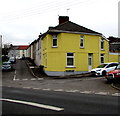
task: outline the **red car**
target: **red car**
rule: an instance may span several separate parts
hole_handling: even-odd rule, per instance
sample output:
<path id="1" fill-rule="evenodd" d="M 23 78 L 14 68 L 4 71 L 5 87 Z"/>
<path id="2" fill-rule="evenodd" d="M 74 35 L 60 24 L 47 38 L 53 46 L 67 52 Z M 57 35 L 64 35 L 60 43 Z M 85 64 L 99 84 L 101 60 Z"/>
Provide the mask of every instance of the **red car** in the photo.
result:
<path id="1" fill-rule="evenodd" d="M 120 63 L 116 68 L 115 70 L 108 72 L 106 76 L 105 76 L 108 81 L 111 82 L 116 81 L 120 81 Z"/>

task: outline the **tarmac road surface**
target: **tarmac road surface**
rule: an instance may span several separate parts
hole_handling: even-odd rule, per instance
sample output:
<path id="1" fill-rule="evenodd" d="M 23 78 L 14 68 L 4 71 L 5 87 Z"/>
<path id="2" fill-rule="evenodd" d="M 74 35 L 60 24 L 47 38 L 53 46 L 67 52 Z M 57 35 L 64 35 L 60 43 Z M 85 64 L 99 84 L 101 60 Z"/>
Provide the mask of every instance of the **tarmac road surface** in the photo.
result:
<path id="1" fill-rule="evenodd" d="M 3 87 L 3 95 L 0 99 L 3 103 L 2 102 L 3 108 L 2 113 L 5 114 L 110 114 L 117 114 L 119 113 L 118 104 L 118 97 L 114 96 L 105 96 L 92 94 L 78 93 L 72 93 L 49 91 L 38 90 L 18 88 L 7 87 Z"/>

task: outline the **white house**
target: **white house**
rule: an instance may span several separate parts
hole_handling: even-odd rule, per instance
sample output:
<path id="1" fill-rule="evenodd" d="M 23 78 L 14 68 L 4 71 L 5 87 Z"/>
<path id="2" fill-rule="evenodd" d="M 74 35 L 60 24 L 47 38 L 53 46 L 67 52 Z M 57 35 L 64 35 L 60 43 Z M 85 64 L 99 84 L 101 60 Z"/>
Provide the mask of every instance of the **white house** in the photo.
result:
<path id="1" fill-rule="evenodd" d="M 28 45 L 20 45 L 16 46 L 12 46 L 10 50 L 9 51 L 8 56 L 10 57 L 14 57 L 18 59 L 23 57 L 27 57 L 27 53 Z"/>

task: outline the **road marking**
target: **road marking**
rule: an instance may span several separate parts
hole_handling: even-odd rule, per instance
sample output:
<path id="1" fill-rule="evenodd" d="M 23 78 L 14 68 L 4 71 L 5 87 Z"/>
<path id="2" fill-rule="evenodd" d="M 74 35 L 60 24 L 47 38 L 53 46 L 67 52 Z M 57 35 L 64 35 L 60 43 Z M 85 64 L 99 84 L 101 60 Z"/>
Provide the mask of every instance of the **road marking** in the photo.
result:
<path id="1" fill-rule="evenodd" d="M 31 87 L 21 87 L 27 89 L 31 89 Z"/>
<path id="2" fill-rule="evenodd" d="M 16 69 L 15 71 L 15 76 L 16 74 Z"/>
<path id="3" fill-rule="evenodd" d="M 65 109 L 63 108 L 61 108 L 53 106 L 41 104 L 36 103 L 32 102 L 23 101 L 10 99 L 5 99 L 1 98 L 3 99 L 0 98 L 1 101 L 6 101 L 10 102 L 23 104 L 37 107 L 41 108 L 48 109 L 56 111 L 61 111 Z"/>
<path id="4" fill-rule="evenodd" d="M 109 93 L 107 92 L 97 92 L 99 93 L 94 93 L 96 94 L 103 95 L 107 95 Z"/>
<path id="5" fill-rule="evenodd" d="M 83 93 L 88 94 L 92 93 L 92 91 L 82 91 L 79 93 Z"/>
<path id="6" fill-rule="evenodd" d="M 113 93 L 115 94 L 111 94 L 114 96 L 120 96 L 120 93 Z"/>
<path id="7" fill-rule="evenodd" d="M 43 78 L 37 78 L 37 80 L 43 80 Z"/>
<path id="8" fill-rule="evenodd" d="M 45 91 L 50 91 L 52 89 L 46 88 L 48 89 L 41 89 Z"/>
<path id="9" fill-rule="evenodd" d="M 15 81 L 16 79 L 16 69 L 15 71 L 14 74 L 15 72 L 13 80 Z"/>
<path id="10" fill-rule="evenodd" d="M 80 90 L 66 90 L 66 92 L 78 92 Z"/>
<path id="11" fill-rule="evenodd" d="M 16 80 L 16 76 L 15 74 L 13 80 L 15 81 Z"/>
<path id="12" fill-rule="evenodd" d="M 29 80 L 36 80 L 36 78 L 32 78 Z"/>
<path id="13" fill-rule="evenodd" d="M 71 90 L 57 89 L 43 88 L 44 89 L 40 88 L 36 88 L 28 87 L 23 87 L 21 88 L 28 89 L 33 89 L 46 91 L 50 91 L 63 92 L 61 91 L 66 92 L 74 92 L 72 93 L 77 92 L 79 92 L 85 94 L 90 94 L 103 95 L 109 95 L 116 96 L 120 96 L 120 93 L 114 93 L 112 94 L 108 92 L 101 92 L 89 91 L 85 91 L 75 90 Z M 16 78 L 16 80 L 17 80 L 17 79 Z M 11 87 L 11 86 L 10 85 L 10 87 Z"/>
<path id="14" fill-rule="evenodd" d="M 16 81 L 16 80 L 19 81 L 19 80 L 22 81 L 26 81 L 31 80 L 32 81 L 43 80 L 43 78 L 36 78 L 26 79 L 28 78 L 20 79 L 16 79 L 16 75 L 15 74 L 13 80 Z"/>
<path id="15" fill-rule="evenodd" d="M 59 91 L 57 92 L 61 91 L 65 91 L 62 89 L 56 89 L 52 91 Z"/>
<path id="16" fill-rule="evenodd" d="M 29 79 L 22 79 L 23 81 L 27 81 Z"/>
<path id="17" fill-rule="evenodd" d="M 38 90 L 42 88 L 33 88 L 31 89 L 35 89 Z"/>

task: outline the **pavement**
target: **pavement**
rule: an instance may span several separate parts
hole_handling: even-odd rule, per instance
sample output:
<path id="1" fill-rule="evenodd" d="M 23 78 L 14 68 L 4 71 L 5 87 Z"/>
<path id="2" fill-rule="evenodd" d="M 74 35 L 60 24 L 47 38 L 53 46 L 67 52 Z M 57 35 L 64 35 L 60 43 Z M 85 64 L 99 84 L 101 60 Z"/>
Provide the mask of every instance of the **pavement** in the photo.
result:
<path id="1" fill-rule="evenodd" d="M 45 80 L 45 78 L 49 79 L 47 78 L 52 79 L 62 79 L 75 78 L 80 78 L 87 77 L 91 76 L 90 73 L 86 73 L 74 75 L 64 76 L 55 76 L 57 77 L 53 76 L 54 77 L 46 75 L 43 70 L 42 68 L 38 67 L 32 62 L 30 60 L 26 60 L 26 63 L 30 71 L 34 77 L 39 78 L 44 78 Z M 116 89 L 120 91 L 120 83 L 111 83 L 111 86 Z"/>
<path id="2" fill-rule="evenodd" d="M 79 78 L 91 76 L 90 75 L 89 71 L 88 73 L 77 74 L 75 75 L 59 76 L 49 76 L 45 74 L 42 68 L 38 67 L 33 63 L 29 60 L 26 60 L 26 63 L 29 69 L 33 75 L 34 77 L 39 78 L 46 78 L 57 79 L 61 79 L 74 78 Z"/>
<path id="3" fill-rule="evenodd" d="M 120 91 L 120 83 L 112 83 L 111 86 L 116 89 Z"/>

